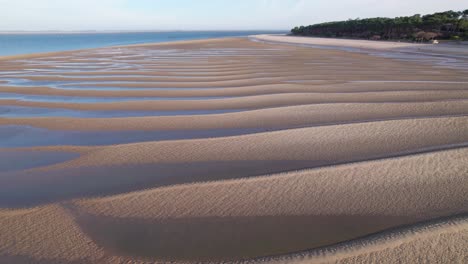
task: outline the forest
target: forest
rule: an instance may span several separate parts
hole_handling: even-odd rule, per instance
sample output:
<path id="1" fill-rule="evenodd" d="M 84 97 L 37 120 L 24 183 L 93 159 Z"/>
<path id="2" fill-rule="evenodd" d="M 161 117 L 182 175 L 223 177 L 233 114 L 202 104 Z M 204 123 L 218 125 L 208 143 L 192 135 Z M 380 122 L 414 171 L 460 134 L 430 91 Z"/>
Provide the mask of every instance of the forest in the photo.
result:
<path id="1" fill-rule="evenodd" d="M 292 35 L 303 36 L 331 37 L 336 38 L 349 38 L 379 40 L 402 40 L 423 42 L 425 41 L 450 39 L 453 40 L 468 40 L 468 9 L 463 11 L 449 11 L 430 14 L 422 16 L 418 14 L 411 16 L 407 16 L 392 18 L 387 18 L 381 17 L 361 19 L 351 19 L 344 21 L 329 22 L 305 26 L 296 27 L 291 30 Z"/>

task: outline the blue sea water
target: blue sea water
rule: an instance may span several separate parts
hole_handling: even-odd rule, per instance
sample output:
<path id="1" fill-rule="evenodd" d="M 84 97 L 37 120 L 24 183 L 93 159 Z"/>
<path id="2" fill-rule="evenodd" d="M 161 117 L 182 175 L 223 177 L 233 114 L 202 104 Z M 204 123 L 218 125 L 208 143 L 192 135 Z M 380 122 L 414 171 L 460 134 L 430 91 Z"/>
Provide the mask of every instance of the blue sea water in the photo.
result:
<path id="1" fill-rule="evenodd" d="M 0 34 L 0 56 L 60 51 L 121 45 L 148 43 L 168 42 L 173 41 L 202 39 L 230 37 L 244 36 L 269 33 L 285 33 L 281 31 L 274 32 L 270 31 L 195 31 L 191 32 L 142 32 L 120 33 L 60 33 L 28 34 Z"/>

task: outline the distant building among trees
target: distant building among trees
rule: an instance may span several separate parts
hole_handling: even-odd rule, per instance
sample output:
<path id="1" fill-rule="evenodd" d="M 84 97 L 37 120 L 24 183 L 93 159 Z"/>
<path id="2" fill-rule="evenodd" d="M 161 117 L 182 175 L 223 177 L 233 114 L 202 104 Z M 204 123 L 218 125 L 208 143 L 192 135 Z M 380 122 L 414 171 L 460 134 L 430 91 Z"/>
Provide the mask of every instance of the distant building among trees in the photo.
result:
<path id="1" fill-rule="evenodd" d="M 381 40 L 399 40 L 424 41 L 431 41 L 439 39 L 468 40 L 468 9 L 464 11 L 449 11 L 436 13 L 422 16 L 418 14 L 413 16 L 390 18 L 382 18 L 382 17 L 362 19 L 352 19 L 345 21 L 340 21 L 323 23 L 307 26 L 296 27 L 290 31 L 293 35 L 304 36 L 356 38 L 360 39 Z"/>

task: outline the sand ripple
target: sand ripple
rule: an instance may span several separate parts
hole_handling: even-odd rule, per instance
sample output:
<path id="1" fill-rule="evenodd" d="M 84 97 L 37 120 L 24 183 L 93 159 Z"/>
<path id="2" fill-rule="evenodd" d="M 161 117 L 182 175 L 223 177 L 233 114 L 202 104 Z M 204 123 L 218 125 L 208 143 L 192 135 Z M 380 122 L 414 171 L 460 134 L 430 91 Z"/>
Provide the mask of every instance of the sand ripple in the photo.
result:
<path id="1" fill-rule="evenodd" d="M 466 260 L 468 171 L 468 78 L 464 54 L 451 51 L 443 56 L 425 48 L 418 52 L 379 46 L 377 51 L 323 48 L 257 42 L 246 39 L 221 39 L 107 48 L 0 58 L 0 263 L 140 263 L 212 261 L 295 263 L 374 263 L 416 262 L 461 263 Z"/>

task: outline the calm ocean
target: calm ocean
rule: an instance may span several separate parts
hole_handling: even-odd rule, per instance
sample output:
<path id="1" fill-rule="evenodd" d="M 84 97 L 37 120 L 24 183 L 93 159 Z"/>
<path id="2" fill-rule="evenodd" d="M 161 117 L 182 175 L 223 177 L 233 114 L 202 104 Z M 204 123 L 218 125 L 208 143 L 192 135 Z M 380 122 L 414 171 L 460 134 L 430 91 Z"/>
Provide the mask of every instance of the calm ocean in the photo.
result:
<path id="1" fill-rule="evenodd" d="M 280 31 L 276 32 L 266 31 L 196 31 L 192 32 L 145 32 L 123 33 L 80 33 L 74 34 L 62 33 L 40 34 L 0 34 L 0 56 L 46 52 L 60 51 L 121 45 L 145 43 L 165 42 L 187 40 L 228 37 L 241 36 L 270 33 L 285 33 Z"/>

